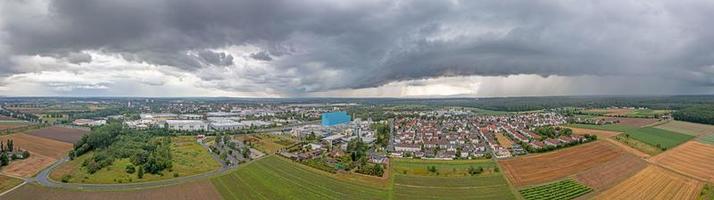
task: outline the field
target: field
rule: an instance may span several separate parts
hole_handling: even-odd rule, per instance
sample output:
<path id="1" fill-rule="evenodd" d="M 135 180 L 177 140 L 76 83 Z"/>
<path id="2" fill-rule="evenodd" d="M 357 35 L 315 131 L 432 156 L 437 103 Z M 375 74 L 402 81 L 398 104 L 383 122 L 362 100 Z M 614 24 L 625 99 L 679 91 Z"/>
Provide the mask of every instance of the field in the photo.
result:
<path id="1" fill-rule="evenodd" d="M 505 179 L 501 174 L 454 177 L 415 176 L 396 174 L 394 178 L 394 198 L 397 199 L 516 199 Z"/>
<path id="2" fill-rule="evenodd" d="M 714 134 L 710 135 L 702 136 L 698 138 L 697 137 L 697 141 L 707 144 L 714 145 Z"/>
<path id="3" fill-rule="evenodd" d="M 496 168 L 496 163 L 491 160 L 455 160 L 451 161 L 431 160 L 405 159 L 393 158 L 391 163 L 394 173 L 398 174 L 427 176 L 427 175 L 450 176 L 464 176 L 469 175 L 467 170 L 471 167 L 477 168 L 481 167 L 484 168 L 484 173 L 493 173 Z M 436 167 L 436 173 L 431 173 L 426 169 L 431 166 Z"/>
<path id="4" fill-rule="evenodd" d="M 137 178 L 136 173 L 131 174 L 125 173 L 126 166 L 131 165 L 130 159 L 122 159 L 116 160 L 109 166 L 98 171 L 93 174 L 89 174 L 81 165 L 85 160 L 91 158 L 92 153 L 88 153 L 61 165 L 52 172 L 50 176 L 53 180 L 60 181 L 64 175 L 71 175 L 70 183 L 86 183 L 101 184 L 156 181 L 173 178 L 175 173 L 180 177 L 200 174 L 220 168 L 220 164 L 215 161 L 206 150 L 191 137 L 178 137 L 172 138 L 172 148 L 173 164 L 172 171 L 165 171 L 163 175 L 145 174 L 141 180 Z"/>
<path id="5" fill-rule="evenodd" d="M 23 181 L 23 180 L 11 177 L 0 175 L 0 193 L 2 193 L 16 186 L 21 184 Z"/>
<path id="6" fill-rule="evenodd" d="M 677 133 L 661 129 L 646 127 L 647 128 L 642 128 L 631 131 L 625 132 L 633 138 L 653 146 L 669 149 L 687 141 L 695 137 L 684 134 Z"/>
<path id="7" fill-rule="evenodd" d="M 249 142 L 255 146 L 253 147 L 263 152 L 271 153 L 275 153 L 280 149 L 291 145 L 295 143 L 292 139 L 281 136 L 277 136 L 268 134 L 244 134 L 242 135 L 234 136 L 235 138 L 245 142 Z"/>
<path id="8" fill-rule="evenodd" d="M 657 115 L 660 115 L 672 112 L 668 110 L 663 110 L 641 109 L 629 109 L 623 108 L 621 109 L 590 109 L 583 111 L 586 113 L 601 115 L 605 116 L 620 117 L 646 118 L 653 118 Z"/>
<path id="9" fill-rule="evenodd" d="M 548 184 L 525 189 L 519 191 L 526 200 L 548 200 L 552 199 L 567 200 L 573 199 L 586 194 L 592 191 L 592 189 L 585 186 L 574 181 L 570 179 L 560 181 Z"/>
<path id="10" fill-rule="evenodd" d="M 30 156 L 30 157 L 26 159 L 13 161 L 7 166 L 3 167 L 0 171 L 3 174 L 15 176 L 20 177 L 32 177 L 46 167 L 49 166 L 57 160 L 57 159 L 37 154 L 35 154 Z"/>
<path id="11" fill-rule="evenodd" d="M 0 116 L 0 120 L 16 120 L 18 119 L 9 116 L 1 115 Z"/>
<path id="12" fill-rule="evenodd" d="M 701 124 L 681 121 L 669 121 L 669 122 L 656 126 L 656 128 L 682 133 L 695 136 L 704 135 L 714 134 L 714 126 L 712 125 Z"/>
<path id="13" fill-rule="evenodd" d="M 569 124 L 568 126 L 579 128 L 584 128 L 617 131 L 623 132 L 630 137 L 626 139 L 632 138 L 642 142 L 648 145 L 662 149 L 662 148 L 669 149 L 695 137 L 693 136 L 674 132 L 662 129 L 648 127 L 640 128 L 621 125 L 614 124 L 608 125 L 596 125 L 574 124 Z M 647 149 L 641 149 L 643 146 L 632 146 L 633 148 L 637 148 L 646 152 Z M 626 137 L 624 134 L 623 135 L 619 135 L 616 137 Z"/>
<path id="14" fill-rule="evenodd" d="M 501 132 L 502 133 L 496 133 L 496 138 L 499 144 L 504 147 L 511 148 L 514 143 L 507 137 Z"/>
<path id="15" fill-rule="evenodd" d="M 68 151 L 73 148 L 72 144 L 39 137 L 29 135 L 25 134 L 12 134 L 10 135 L 6 135 L 0 136 L 0 141 L 7 141 L 8 139 L 12 139 L 15 145 L 14 146 L 21 149 L 30 151 L 33 154 L 38 154 L 46 156 L 57 159 L 61 158 L 67 155 Z"/>
<path id="16" fill-rule="evenodd" d="M 620 121 L 618 124 L 621 125 L 636 127 L 642 127 L 655 124 L 656 123 L 660 121 L 660 120 L 652 118 L 615 118 Z"/>
<path id="17" fill-rule="evenodd" d="M 695 177 L 711 182 L 714 181 L 714 146 L 704 144 L 697 142 L 688 142 L 665 153 L 659 155 L 651 159 L 650 160 L 667 168 Z"/>
<path id="18" fill-rule="evenodd" d="M 19 199 L 48 200 L 73 200 L 77 199 L 90 200 L 126 200 L 141 199 L 164 200 L 183 200 L 206 199 L 221 199 L 220 195 L 213 185 L 208 181 L 198 181 L 165 187 L 127 191 L 113 191 L 93 192 L 47 188 L 33 184 L 27 184 L 3 196 L 3 199 Z"/>
<path id="19" fill-rule="evenodd" d="M 624 145 L 637 151 L 649 155 L 647 156 L 641 156 L 643 157 L 647 157 L 656 155 L 662 153 L 663 151 L 662 149 L 645 143 L 635 139 L 631 137 L 627 137 L 623 135 L 619 135 L 615 137 L 614 136 L 614 141 L 622 145 Z"/>
<path id="20" fill-rule="evenodd" d="M 18 122 L 12 121 L 14 122 L 0 122 L 0 131 L 7 129 L 17 128 L 20 127 L 27 126 L 28 124 L 29 123 Z"/>
<path id="21" fill-rule="evenodd" d="M 624 181 L 596 196 L 595 199 L 694 199 L 698 196 L 703 184 L 700 182 L 661 168 L 654 166 L 648 166 L 648 167 Z"/>
<path id="22" fill-rule="evenodd" d="M 27 134 L 40 137 L 56 140 L 73 144 L 80 140 L 82 136 L 88 134 L 89 131 L 78 129 L 71 128 L 55 127 L 49 127 L 28 132 Z"/>
<path id="23" fill-rule="evenodd" d="M 627 154 L 623 154 L 617 158 L 577 174 L 574 178 L 578 181 L 597 191 L 600 191 L 608 188 L 626 179 L 643 169 L 647 166 L 647 162 L 633 155 Z"/>
<path id="24" fill-rule="evenodd" d="M 589 134 L 592 135 L 596 135 L 597 137 L 602 139 L 607 138 L 620 134 L 620 132 L 611 131 L 601 130 L 592 129 L 578 128 L 569 128 L 572 129 L 574 134 L 581 135 Z"/>
<path id="25" fill-rule="evenodd" d="M 614 145 L 603 141 L 598 141 L 569 148 L 563 150 L 531 156 L 520 157 L 512 159 L 499 161 L 506 174 L 506 176 L 514 186 L 522 186 L 534 184 L 544 183 L 557 180 L 591 168 L 600 164 L 617 158 L 623 152 Z"/>
<path id="26" fill-rule="evenodd" d="M 388 191 L 384 188 L 364 183 L 340 180 L 328 173 L 324 172 L 275 156 L 268 156 L 239 168 L 232 173 L 218 177 L 213 178 L 212 181 L 224 199 L 386 199 L 388 195 Z"/>

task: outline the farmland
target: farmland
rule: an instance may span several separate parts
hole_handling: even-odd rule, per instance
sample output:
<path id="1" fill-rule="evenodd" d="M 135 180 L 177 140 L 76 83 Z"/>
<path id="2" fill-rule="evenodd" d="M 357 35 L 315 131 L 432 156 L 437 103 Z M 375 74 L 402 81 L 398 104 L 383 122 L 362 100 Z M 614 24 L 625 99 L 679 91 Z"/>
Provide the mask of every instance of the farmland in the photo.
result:
<path id="1" fill-rule="evenodd" d="M 619 117 L 646 118 L 653 118 L 659 115 L 670 113 L 672 111 L 665 110 L 641 109 L 618 108 L 619 109 L 590 109 L 583 111 L 586 113 L 606 116 Z"/>
<path id="2" fill-rule="evenodd" d="M 111 165 L 92 174 L 88 173 L 87 170 L 82 167 L 82 163 L 86 160 L 92 157 L 93 153 L 88 153 L 64 164 L 55 169 L 50 176 L 54 180 L 59 181 L 67 174 L 70 178 L 67 182 L 78 183 L 88 183 L 101 184 L 154 181 L 198 174 L 218 169 L 220 166 L 209 154 L 207 150 L 200 145 L 191 137 L 178 137 L 172 138 L 172 142 L 171 153 L 173 162 L 171 170 L 164 175 L 146 173 L 142 179 L 138 179 L 135 173 L 127 173 L 125 169 L 132 164 L 128 158 L 115 160 Z"/>
<path id="3" fill-rule="evenodd" d="M 27 134 L 35 136 L 69 143 L 73 144 L 80 140 L 82 136 L 88 134 L 89 131 L 78 129 L 71 128 L 55 127 L 49 127 L 28 132 Z"/>
<path id="4" fill-rule="evenodd" d="M 239 168 L 233 172 L 222 176 L 213 178 L 212 181 L 218 190 L 225 199 L 289 199 L 297 197 L 304 199 L 386 199 L 388 194 L 386 189 L 368 184 L 357 182 L 351 182 L 338 179 L 325 172 L 313 169 L 276 156 L 269 156 Z"/>
<path id="5" fill-rule="evenodd" d="M 13 134 L 9 135 L 0 136 L 0 141 L 6 141 L 7 139 L 11 139 L 15 142 L 15 147 L 29 151 L 33 154 L 38 154 L 46 156 L 57 159 L 65 156 L 70 149 L 72 149 L 72 144 L 39 137 L 29 135 L 25 134 Z"/>
<path id="6" fill-rule="evenodd" d="M 27 123 L 20 122 L 16 122 L 12 121 L 14 122 L 0 122 L 0 132 L 4 131 L 3 130 L 16 128 L 26 126 L 29 124 Z"/>
<path id="7" fill-rule="evenodd" d="M 30 158 L 19 160 L 13 161 L 7 166 L 3 167 L 0 171 L 4 174 L 20 177 L 31 177 L 33 176 L 46 167 L 49 166 L 58 159 L 48 157 L 43 155 L 35 154 L 28 157 Z"/>
<path id="8" fill-rule="evenodd" d="M 71 190 L 57 189 L 48 188 L 33 184 L 27 184 L 3 196 L 4 199 L 24 199 L 47 200 L 72 200 L 76 199 L 99 200 L 107 200 L 105 199 L 120 200 L 147 199 L 158 200 L 182 200 L 205 199 L 221 199 L 220 195 L 213 185 L 208 181 L 198 181 L 165 187 L 127 191 L 109 191 L 95 192 Z"/>
<path id="9" fill-rule="evenodd" d="M 494 173 L 497 164 L 491 160 L 458 160 L 450 161 L 428 160 L 402 159 L 394 158 L 392 161 L 393 171 L 397 174 L 428 176 L 426 175 L 445 176 L 464 176 L 469 175 L 467 170 L 471 167 L 476 168 L 480 167 L 484 168 L 484 173 Z M 426 167 L 436 167 L 436 172 L 429 172 Z"/>
<path id="10" fill-rule="evenodd" d="M 698 138 L 697 137 L 697 141 L 707 144 L 714 145 L 714 134 L 710 135 L 702 136 Z"/>
<path id="11" fill-rule="evenodd" d="M 617 158 L 623 152 L 614 145 L 607 142 L 599 141 L 554 152 L 499 161 L 509 180 L 516 186 L 522 186 L 550 182 L 571 175 Z"/>
<path id="12" fill-rule="evenodd" d="M 23 180 L 7 176 L 0 175 L 0 193 L 2 193 L 19 185 L 23 182 Z"/>
<path id="13" fill-rule="evenodd" d="M 670 121 L 655 127 L 658 128 L 670 131 L 682 133 L 695 136 L 703 135 L 714 134 L 714 126 L 712 125 L 701 124 L 681 121 Z"/>
<path id="14" fill-rule="evenodd" d="M 661 168 L 654 166 L 649 166 L 635 175 L 598 195 L 594 199 L 694 199 L 698 196 L 703 184 L 700 182 Z"/>
<path id="15" fill-rule="evenodd" d="M 454 177 L 417 176 L 396 174 L 394 178 L 394 198 L 397 199 L 515 199 L 515 197 L 510 189 L 508 184 L 501 174 L 490 175 L 485 175 Z"/>
<path id="16" fill-rule="evenodd" d="M 622 154 L 617 158 L 577 174 L 575 177 L 577 181 L 581 182 L 597 191 L 600 191 L 608 188 L 626 179 L 643 169 L 647 166 L 647 162 L 633 155 L 627 154 Z"/>
<path id="17" fill-rule="evenodd" d="M 614 124 L 608 125 L 595 125 L 573 124 L 567 126 L 570 126 L 580 128 L 585 128 L 605 130 L 618 131 L 626 133 L 616 136 L 619 137 L 625 137 L 625 139 L 631 138 L 640 141 L 645 144 L 664 150 L 672 148 L 695 137 L 693 136 L 674 132 L 662 129 L 648 127 L 640 128 Z M 644 152 L 653 152 L 647 150 L 645 146 L 640 145 L 634 146 L 630 145 L 635 143 L 629 143 L 627 144 Z M 624 141 L 623 138 L 617 140 L 620 141 Z"/>
<path id="18" fill-rule="evenodd" d="M 704 144 L 692 141 L 684 144 L 676 148 L 652 158 L 651 161 L 652 161 L 663 166 L 688 175 L 709 181 L 714 181 L 714 155 L 714 146 Z"/>
<path id="19" fill-rule="evenodd" d="M 573 199 L 588 193 L 593 190 L 570 179 L 560 181 L 548 184 L 525 189 L 519 191 L 526 200 L 542 200 L 557 199 L 568 200 Z"/>
<path id="20" fill-rule="evenodd" d="M 599 137 L 597 138 L 607 138 L 620 134 L 620 132 L 611 131 L 603 130 L 590 129 L 580 128 L 570 128 L 573 132 L 575 134 L 580 135 L 584 135 L 588 134 L 591 135 L 595 135 Z"/>

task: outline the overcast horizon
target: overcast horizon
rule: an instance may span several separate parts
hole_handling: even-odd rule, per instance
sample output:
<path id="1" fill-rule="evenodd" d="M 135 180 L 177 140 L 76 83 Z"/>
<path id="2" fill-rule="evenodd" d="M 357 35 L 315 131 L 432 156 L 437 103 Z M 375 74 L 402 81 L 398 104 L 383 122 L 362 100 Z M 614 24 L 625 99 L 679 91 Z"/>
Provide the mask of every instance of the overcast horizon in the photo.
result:
<path id="1" fill-rule="evenodd" d="M 685 95 L 714 94 L 714 28 L 707 23 L 714 18 L 714 1 L 653 1 L 639 0 L 617 1 L 469 1 L 387 0 L 335 1 L 187 0 L 0 0 L 0 96 L 159 97 L 358 97 L 391 97 L 422 98 L 459 97 L 659 95 Z"/>

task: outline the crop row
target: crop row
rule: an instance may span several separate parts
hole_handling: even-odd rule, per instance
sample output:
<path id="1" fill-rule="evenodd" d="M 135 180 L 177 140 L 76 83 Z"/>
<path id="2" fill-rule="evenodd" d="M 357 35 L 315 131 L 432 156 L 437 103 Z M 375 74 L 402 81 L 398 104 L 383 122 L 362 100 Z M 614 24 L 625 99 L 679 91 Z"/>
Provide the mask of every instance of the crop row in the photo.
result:
<path id="1" fill-rule="evenodd" d="M 573 199 L 588 193 L 592 191 L 592 189 L 587 187 L 572 180 L 568 179 L 568 180 L 561 181 L 549 184 L 526 189 L 520 191 L 524 198 L 528 200 L 563 199 Z"/>

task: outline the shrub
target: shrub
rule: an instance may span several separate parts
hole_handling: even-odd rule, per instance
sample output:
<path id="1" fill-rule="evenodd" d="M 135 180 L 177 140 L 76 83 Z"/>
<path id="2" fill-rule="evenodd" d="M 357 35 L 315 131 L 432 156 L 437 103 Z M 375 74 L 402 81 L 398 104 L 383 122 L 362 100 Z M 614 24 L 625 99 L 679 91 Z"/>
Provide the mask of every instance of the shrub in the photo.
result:
<path id="1" fill-rule="evenodd" d="M 61 182 L 66 183 L 67 183 L 71 180 L 72 176 L 70 175 L 64 175 L 63 177 L 62 175 Z"/>
<path id="2" fill-rule="evenodd" d="M 126 173 L 131 174 L 133 174 L 135 171 L 136 170 L 134 166 L 132 165 L 127 165 L 125 171 L 126 169 Z"/>

